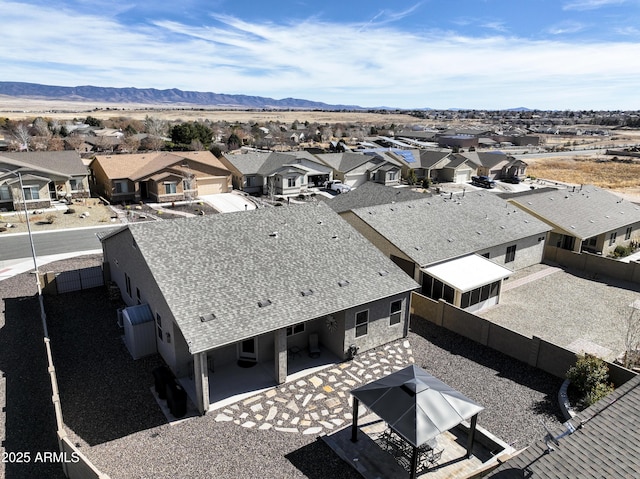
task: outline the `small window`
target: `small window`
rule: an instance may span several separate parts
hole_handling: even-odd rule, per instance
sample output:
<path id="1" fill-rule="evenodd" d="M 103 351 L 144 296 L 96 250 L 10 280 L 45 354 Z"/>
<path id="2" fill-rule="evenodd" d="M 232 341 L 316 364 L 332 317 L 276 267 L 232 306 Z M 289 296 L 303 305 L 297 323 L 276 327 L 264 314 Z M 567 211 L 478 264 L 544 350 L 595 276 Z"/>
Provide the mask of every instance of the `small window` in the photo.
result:
<path id="1" fill-rule="evenodd" d="M 83 189 L 82 184 L 82 179 L 71 178 L 69 181 L 69 185 L 71 190 L 74 191 L 82 190 Z"/>
<path id="2" fill-rule="evenodd" d="M 463 309 L 467 308 L 470 304 L 471 294 L 470 292 L 466 292 L 462 294 L 460 308 Z"/>
<path id="3" fill-rule="evenodd" d="M 305 331 L 305 323 L 298 323 L 298 324 L 291 326 L 287 327 L 286 330 L 286 336 L 291 336 L 302 333 Z"/>
<path id="4" fill-rule="evenodd" d="M 490 297 L 495 297 L 499 295 L 500 287 L 500 281 L 497 281 L 491 284 L 490 293 Z"/>
<path id="5" fill-rule="evenodd" d="M 156 322 L 158 338 L 162 341 L 163 339 L 162 326 L 162 322 L 161 317 L 157 312 L 156 315 Z"/>
<path id="6" fill-rule="evenodd" d="M 609 242 L 609 246 L 611 246 L 616 243 L 617 233 L 618 232 L 614 232 L 610 234 Z"/>
<path id="7" fill-rule="evenodd" d="M 11 194 L 10 189 L 8 185 L 4 185 L 0 186 L 0 201 L 7 201 L 11 200 Z"/>
<path id="8" fill-rule="evenodd" d="M 360 337 L 368 334 L 369 311 L 367 310 L 356 313 L 356 327 L 355 336 Z"/>
<path id="9" fill-rule="evenodd" d="M 119 181 L 114 181 L 114 185 L 115 193 L 117 194 L 128 193 L 128 182 L 126 181 L 121 180 Z"/>
<path id="10" fill-rule="evenodd" d="M 625 237 L 625 241 L 630 239 L 631 237 L 632 231 L 632 227 L 628 227 L 626 228 Z"/>
<path id="11" fill-rule="evenodd" d="M 177 192 L 177 183 L 175 182 L 165 182 L 164 184 L 165 194 L 176 194 Z"/>
<path id="12" fill-rule="evenodd" d="M 31 186 L 24 186 L 23 191 L 25 200 L 35 200 L 40 199 L 39 189 L 38 186 L 33 186 L 29 185 Z"/>
<path id="13" fill-rule="evenodd" d="M 129 297 L 132 297 L 131 280 L 129 276 L 125 272 L 125 280 L 126 292 Z"/>
<path id="14" fill-rule="evenodd" d="M 294 177 L 290 177 L 286 179 L 288 180 L 287 181 L 288 187 L 295 187 L 296 185 L 296 178 Z"/>
<path id="15" fill-rule="evenodd" d="M 513 262 L 515 259 L 516 249 L 516 245 L 512 245 L 512 246 L 507 247 L 505 259 L 505 263 Z"/>
<path id="16" fill-rule="evenodd" d="M 390 325 L 395 325 L 400 323 L 402 318 L 402 300 L 391 301 L 390 308 Z"/>

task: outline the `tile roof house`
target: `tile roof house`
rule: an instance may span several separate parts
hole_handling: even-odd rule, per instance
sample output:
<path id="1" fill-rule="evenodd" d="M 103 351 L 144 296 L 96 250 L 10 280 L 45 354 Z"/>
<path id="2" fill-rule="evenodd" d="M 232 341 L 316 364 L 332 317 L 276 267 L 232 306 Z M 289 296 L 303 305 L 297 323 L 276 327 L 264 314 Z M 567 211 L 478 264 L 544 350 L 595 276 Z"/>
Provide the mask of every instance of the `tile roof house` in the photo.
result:
<path id="1" fill-rule="evenodd" d="M 139 154 L 132 154 L 97 156 L 90 164 L 95 185 L 94 192 L 112 202 L 149 200 L 156 202 L 168 202 L 192 199 L 198 196 L 228 192 L 231 188 L 231 173 L 210 151 L 186 151 L 184 152 L 151 152 Z"/>
<path id="2" fill-rule="evenodd" d="M 640 240 L 640 206 L 619 197 L 603 189 L 588 185 L 564 189 L 537 189 L 508 196 L 508 201 L 549 224 L 553 228 L 546 245 L 577 252 L 584 251 L 605 255 L 611 254 L 617 246 L 628 246 L 630 242 Z"/>
<path id="3" fill-rule="evenodd" d="M 288 373 L 288 354 L 294 346 L 300 350 L 306 346 L 310 334 L 316 334 L 323 349 L 340 359 L 347 358 L 352 345 L 364 351 L 407 335 L 410 294 L 418 285 L 323 202 L 161 222 L 133 224 L 102 236 L 105 270 L 119 287 L 126 304 L 147 303 L 156 318 L 156 340 L 158 351 L 177 378 L 192 375 L 195 379 L 195 402 L 203 414 L 209 408 L 209 389 L 225 388 L 216 382 L 216 374 L 209 375 L 207 365 L 214 362 L 216 371 L 239 360 L 274 365 L 274 384 L 284 382 Z"/>
<path id="4" fill-rule="evenodd" d="M 341 153 L 316 154 L 316 157 L 333 169 L 333 175 L 334 179 L 338 179 L 354 189 L 368 181 L 372 181 L 389 186 L 400 185 L 402 167 L 402 162 L 396 158 L 393 158 L 389 155 L 382 155 L 375 152 L 366 153 L 356 152 L 345 152 Z"/>
<path id="5" fill-rule="evenodd" d="M 637 477 L 640 470 L 640 392 L 640 376 L 636 376 L 607 396 L 583 411 L 570 421 L 576 431 L 558 439 L 559 445 L 550 450 L 543 440 L 532 445 L 516 456 L 508 460 L 485 477 L 497 479 L 514 479 L 518 478 L 545 479 L 577 478 L 586 479 L 617 478 L 628 478 Z M 557 438 L 566 432 L 566 428 L 550 432 Z"/>
<path id="6" fill-rule="evenodd" d="M 222 163 L 233 173 L 233 188 L 252 194 L 268 194 L 294 196 L 304 192 L 310 188 L 320 187 L 327 181 L 332 180 L 332 170 L 307 151 L 298 152 L 250 152 L 242 154 L 226 154 L 221 159 Z"/>
<path id="7" fill-rule="evenodd" d="M 89 197 L 89 171 L 75 151 L 54 151 L 52 152 L 0 152 L 0 208 L 12 209 L 23 209 L 22 198 L 25 198 L 29 208 L 46 208 L 51 206 L 51 202 L 63 198 Z M 17 176 L 6 171 L 21 171 L 24 192 L 20 193 L 20 182 Z"/>
<path id="8" fill-rule="evenodd" d="M 500 282 L 518 269 L 538 263 L 542 260 L 546 235 L 550 226 L 490 193 L 473 191 L 463 195 L 439 196 L 417 200 L 354 209 L 340 214 L 407 273 L 422 285 L 422 293 L 433 299 L 443 298 L 455 305 L 474 311 L 496 303 L 498 299 Z M 473 276 L 478 273 L 471 285 L 465 276 Z M 482 299 L 485 293 L 493 295 Z M 481 289 L 487 285 L 487 292 Z"/>

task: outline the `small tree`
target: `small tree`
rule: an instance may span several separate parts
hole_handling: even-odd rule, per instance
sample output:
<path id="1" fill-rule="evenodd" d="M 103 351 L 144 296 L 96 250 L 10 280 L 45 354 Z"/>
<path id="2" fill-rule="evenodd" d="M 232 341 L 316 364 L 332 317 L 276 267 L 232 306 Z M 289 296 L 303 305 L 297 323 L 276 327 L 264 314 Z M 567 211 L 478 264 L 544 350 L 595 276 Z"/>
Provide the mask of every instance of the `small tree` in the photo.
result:
<path id="1" fill-rule="evenodd" d="M 567 373 L 567 377 L 576 388 L 583 396 L 579 404 L 579 408 L 585 408 L 593 404 L 613 391 L 614 387 L 609 382 L 609 372 L 608 367 L 605 362 L 601 359 L 589 354 L 583 354 L 578 356 L 575 365 L 570 368 Z"/>
<path id="2" fill-rule="evenodd" d="M 623 315 L 622 326 L 624 337 L 625 352 L 624 361 L 624 366 L 628 368 L 634 365 L 638 349 L 640 345 L 640 300 L 637 300 L 628 306 L 632 309 L 628 315 Z"/>

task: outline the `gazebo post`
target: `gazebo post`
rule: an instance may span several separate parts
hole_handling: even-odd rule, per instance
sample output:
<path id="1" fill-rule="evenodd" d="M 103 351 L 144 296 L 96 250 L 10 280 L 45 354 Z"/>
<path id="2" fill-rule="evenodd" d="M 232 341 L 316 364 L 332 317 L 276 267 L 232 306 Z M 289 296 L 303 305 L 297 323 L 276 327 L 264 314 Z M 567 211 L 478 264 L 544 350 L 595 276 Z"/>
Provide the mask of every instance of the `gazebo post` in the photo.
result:
<path id="1" fill-rule="evenodd" d="M 353 397 L 353 401 L 352 424 L 352 431 L 351 442 L 357 442 L 358 428 L 358 418 L 359 400 L 355 397 Z"/>
<path id="2" fill-rule="evenodd" d="M 411 466 L 410 479 L 415 479 L 417 474 L 418 451 L 418 448 L 414 446 L 412 455 Z"/>
<path id="3" fill-rule="evenodd" d="M 470 429 L 468 435 L 467 447 L 467 451 L 466 458 L 470 458 L 472 454 L 472 450 L 474 442 L 477 423 L 478 414 L 475 414 L 471 419 L 471 424 Z"/>

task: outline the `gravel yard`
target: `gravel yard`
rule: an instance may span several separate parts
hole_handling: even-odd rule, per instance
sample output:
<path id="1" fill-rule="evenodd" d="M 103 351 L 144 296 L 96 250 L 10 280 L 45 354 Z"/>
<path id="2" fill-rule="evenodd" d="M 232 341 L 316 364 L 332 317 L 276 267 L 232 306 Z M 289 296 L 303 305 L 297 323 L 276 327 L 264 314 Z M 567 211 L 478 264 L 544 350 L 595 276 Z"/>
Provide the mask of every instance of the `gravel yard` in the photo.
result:
<path id="1" fill-rule="evenodd" d="M 133 362 L 124 346 L 115 322 L 115 304 L 110 303 L 104 290 L 100 288 L 45 299 L 64 415 L 68 431 L 86 455 L 111 478 L 233 478 L 250 476 L 287 478 L 360 478 L 316 437 L 268 430 L 247 429 L 230 422 L 216 422 L 214 413 L 169 426 L 149 391 L 153 383 L 151 371 L 160 361 L 157 356 Z M 415 321 L 408 338 L 417 364 L 485 407 L 478 424 L 518 448 L 543 437 L 540 417 L 550 424 L 560 420 L 556 397 L 561 380 L 428 323 Z M 7 402 L 7 413 L 0 413 L 0 426 L 6 422 L 6 444 L 13 450 L 45 451 L 56 448 L 49 384 L 44 362 L 40 323 L 36 318 L 30 342 L 16 341 L 17 336 L 25 336 L 14 327 L 30 317 L 37 318 L 35 311 L 15 306 L 20 302 L 35 305 L 33 276 L 24 274 L 0 283 L 5 313 L 0 324 L 0 366 L 6 377 L 7 389 L 0 388 L 0 404 Z M 62 477 L 56 469 L 27 471 L 24 467 L 3 465 L 7 477 Z M 49 264 L 54 272 L 99 264 L 99 254 Z M 25 355 L 34 361 L 35 374 L 27 374 L 23 364 Z"/>

